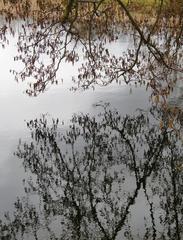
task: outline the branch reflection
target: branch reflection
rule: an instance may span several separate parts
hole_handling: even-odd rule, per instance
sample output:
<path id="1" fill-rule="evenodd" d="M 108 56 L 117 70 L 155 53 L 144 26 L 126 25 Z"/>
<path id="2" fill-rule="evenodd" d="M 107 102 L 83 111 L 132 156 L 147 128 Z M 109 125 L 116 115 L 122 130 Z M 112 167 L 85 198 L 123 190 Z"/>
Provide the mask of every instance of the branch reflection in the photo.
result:
<path id="1" fill-rule="evenodd" d="M 26 197 L 22 199 L 17 199 L 13 216 L 6 214 L 6 221 L 0 221 L 0 239 L 99 239 L 103 240 L 126 239 L 137 239 L 133 218 L 138 224 L 138 217 L 134 216 L 137 209 L 140 195 L 143 195 L 144 207 L 141 211 L 147 210 L 148 214 L 144 216 L 144 228 L 140 232 L 140 239 L 176 239 L 181 240 L 183 217 L 182 213 L 183 175 L 183 154 L 182 141 L 179 134 L 170 127 L 169 120 L 166 112 L 156 108 L 151 108 L 149 112 L 137 111 L 133 116 L 121 117 L 117 110 L 112 110 L 108 104 L 97 104 L 102 110 L 98 116 L 92 117 L 87 114 L 74 115 L 67 131 L 57 119 L 53 120 L 51 126 L 45 115 L 40 119 L 32 120 L 26 124 L 31 133 L 31 142 L 20 143 L 16 152 L 17 156 L 22 159 L 25 171 L 29 173 L 30 178 L 24 182 L 25 186 Z M 181 127 L 181 119 L 176 117 L 174 124 Z M 163 120 L 163 125 L 159 122 Z"/>

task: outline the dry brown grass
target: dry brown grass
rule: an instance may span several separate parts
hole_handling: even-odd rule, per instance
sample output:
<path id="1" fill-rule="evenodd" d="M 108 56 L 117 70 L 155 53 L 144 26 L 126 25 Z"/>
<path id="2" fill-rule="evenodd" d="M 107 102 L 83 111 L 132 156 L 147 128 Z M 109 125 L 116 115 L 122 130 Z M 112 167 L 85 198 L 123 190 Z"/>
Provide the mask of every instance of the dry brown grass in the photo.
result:
<path id="1" fill-rule="evenodd" d="M 144 18 L 144 16 L 148 16 L 148 20 L 149 18 L 149 13 L 152 19 L 156 15 L 157 11 L 158 8 L 159 10 L 159 2 L 161 1 L 153 0 L 123 0 L 123 1 L 128 7 L 132 14 L 133 15 L 138 15 L 138 17 Z M 51 9 L 51 7 L 57 4 L 61 4 L 62 6 L 66 6 L 67 0 L 29 0 L 30 6 L 28 7 L 28 11 L 29 15 L 33 15 L 31 14 L 36 11 L 41 9 L 43 10 L 47 9 Z M 7 4 L 4 4 L 4 0 L 0 0 L 0 10 L 2 14 L 3 10 L 7 12 L 12 13 L 16 16 L 16 13 L 21 9 L 22 13 L 26 7 L 26 4 L 27 0 L 5 0 Z M 174 1 L 173 7 L 170 0 L 164 0 L 163 9 L 163 14 L 170 15 L 168 16 L 175 15 L 180 12 L 181 6 L 183 7 L 183 5 L 182 0 L 178 0 Z M 116 15 L 121 15 L 121 10 L 118 5 L 118 4 L 113 3 L 115 2 L 111 0 L 106 0 L 106 4 L 105 5 L 109 4 L 116 5 L 115 10 L 116 8 Z M 10 2 L 17 2 L 16 4 Z"/>

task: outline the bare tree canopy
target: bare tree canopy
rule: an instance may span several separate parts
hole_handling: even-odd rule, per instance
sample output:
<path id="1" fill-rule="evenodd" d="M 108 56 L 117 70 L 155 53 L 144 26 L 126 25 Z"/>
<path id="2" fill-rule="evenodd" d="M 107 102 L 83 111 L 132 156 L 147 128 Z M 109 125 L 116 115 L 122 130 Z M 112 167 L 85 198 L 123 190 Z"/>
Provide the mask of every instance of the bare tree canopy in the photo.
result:
<path id="1" fill-rule="evenodd" d="M 77 76 L 73 76 L 74 82 L 73 89 L 81 88 L 85 89 L 99 85 L 105 86 L 113 82 L 124 82 L 128 83 L 135 82 L 143 83 L 149 86 L 153 89 L 153 95 L 160 96 L 164 100 L 171 90 L 174 84 L 177 79 L 177 75 L 183 71 L 182 51 L 183 11 L 182 1 L 166 1 L 162 0 L 151 2 L 150 5 L 141 3 L 141 10 L 135 5 L 135 1 L 109 0 L 91 1 L 84 1 L 74 0 L 62 1 L 38 0 L 37 2 L 25 0 L 26 1 L 4 1 L 4 2 L 4 14 L 6 21 L 5 25 L 1 27 L 1 41 L 6 43 L 6 34 L 9 28 L 12 33 L 14 33 L 12 21 L 18 18 L 27 19 L 22 23 L 22 27 L 18 35 L 18 55 L 14 59 L 22 62 L 24 66 L 23 70 L 20 72 L 13 71 L 17 80 L 34 79 L 29 82 L 30 86 L 27 90 L 28 94 L 33 96 L 45 91 L 47 85 L 59 82 L 63 77 L 57 74 L 63 62 L 70 62 L 72 65 L 79 61 L 82 63 L 78 70 Z M 133 46 L 125 51 L 121 50 L 120 56 L 113 53 L 108 47 L 111 42 L 116 42 L 128 31 Z M 46 57 L 49 61 L 42 61 Z"/>

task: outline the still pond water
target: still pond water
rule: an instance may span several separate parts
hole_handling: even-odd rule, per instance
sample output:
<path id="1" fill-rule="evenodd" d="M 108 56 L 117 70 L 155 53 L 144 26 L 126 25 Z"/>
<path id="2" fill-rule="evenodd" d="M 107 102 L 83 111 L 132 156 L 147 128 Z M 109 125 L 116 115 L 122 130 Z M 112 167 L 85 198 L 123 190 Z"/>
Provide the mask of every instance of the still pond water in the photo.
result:
<path id="1" fill-rule="evenodd" d="M 152 109 L 150 99 L 151 92 L 146 90 L 144 86 L 134 87 L 123 84 L 119 85 L 113 84 L 104 88 L 96 87 L 95 91 L 91 90 L 73 92 L 69 90 L 72 85 L 71 79 L 77 69 L 68 64 L 62 64 L 62 72 L 65 83 L 50 87 L 45 93 L 35 97 L 29 97 L 25 94 L 26 84 L 15 82 L 9 68 L 20 68 L 18 64 L 13 61 L 13 57 L 16 53 L 15 39 L 11 39 L 8 47 L 0 50 L 0 64 L 1 68 L 0 79 L 0 197 L 0 215 L 2 219 L 4 212 L 14 212 L 14 203 L 18 197 L 28 196 L 29 200 L 21 200 L 25 205 L 21 212 L 25 219 L 21 222 L 32 222 L 25 235 L 24 239 L 65 239 L 181 239 L 183 216 L 182 194 L 183 196 L 182 143 L 172 134 L 167 134 L 159 129 L 159 113 L 157 109 Z M 38 124 L 30 121 L 31 131 L 27 128 L 27 121 L 41 118 L 45 114 L 48 119 L 57 118 L 64 121 L 64 126 L 60 125 L 51 130 L 42 123 Z M 180 90 L 179 82 L 169 100 L 170 105 L 183 107 Z M 35 218 L 25 214 L 31 207 L 26 205 L 26 201 L 31 202 L 36 205 L 36 210 L 39 214 L 39 224 L 34 222 Z M 22 180 L 32 175 L 35 193 L 32 189 L 26 194 Z M 79 114 L 72 122 L 80 130 L 75 139 L 72 127 L 67 135 L 64 130 L 68 128 L 73 114 Z M 57 150 L 62 145 L 64 161 L 60 171 L 55 161 L 62 158 Z M 111 104 L 102 110 L 94 105 L 99 102 Z M 128 38 L 124 37 L 119 44 L 125 48 L 129 45 Z M 0 234 L 3 239 L 8 239 L 8 229 Z M 59 136 L 53 131 L 65 134 L 65 138 Z M 102 116 L 97 116 L 95 122 L 92 117 L 101 112 Z M 53 132 L 54 139 L 50 142 L 49 137 Z M 27 144 L 19 146 L 19 139 Z M 118 51 L 119 46 L 114 45 L 114 51 Z M 31 169 L 25 173 L 22 162 L 27 169 Z M 125 125 L 125 131 L 121 133 L 121 127 Z M 118 113 L 111 113 L 114 109 L 118 109 Z M 89 113 L 91 118 L 81 114 Z M 70 166 L 65 162 L 65 158 L 69 160 Z M 74 138 L 74 151 L 71 143 Z M 58 171 L 64 172 L 59 176 Z M 91 159 L 95 162 L 93 167 Z M 36 129 L 40 129 L 35 135 Z M 52 144 L 56 141 L 56 147 Z M 16 239 L 22 239 L 20 235 Z M 28 146 L 32 140 L 32 145 Z M 35 161 L 38 156 L 39 161 Z"/>

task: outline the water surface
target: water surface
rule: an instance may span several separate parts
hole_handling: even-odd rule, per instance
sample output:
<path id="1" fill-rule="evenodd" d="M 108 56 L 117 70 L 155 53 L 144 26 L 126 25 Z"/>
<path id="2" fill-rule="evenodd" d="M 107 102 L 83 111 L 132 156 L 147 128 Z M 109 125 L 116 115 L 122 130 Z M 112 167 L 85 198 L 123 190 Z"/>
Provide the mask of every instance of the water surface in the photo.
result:
<path id="1" fill-rule="evenodd" d="M 0 126 L 0 213 L 1 217 L 5 211 L 13 211 L 16 198 L 25 196 L 24 187 L 21 180 L 27 176 L 32 176 L 33 188 L 28 192 L 29 201 L 34 203 L 39 214 L 41 224 L 31 215 L 34 211 L 30 206 L 26 204 L 26 200 L 21 200 L 25 206 L 21 211 L 21 203 L 17 208 L 21 212 L 20 223 L 24 222 L 27 211 L 31 209 L 26 221 L 31 222 L 26 239 L 52 239 L 53 235 L 62 235 L 63 239 L 74 239 L 75 234 L 83 234 L 83 239 L 110 239 L 160 239 L 179 239 L 182 227 L 182 215 L 181 211 L 182 201 L 182 144 L 179 136 L 164 125 L 160 128 L 160 123 L 165 113 L 158 108 L 151 105 L 150 98 L 151 90 L 147 91 L 144 86 L 133 87 L 125 84 L 112 84 L 106 87 L 96 87 L 95 91 L 91 90 L 74 92 L 69 90 L 72 86 L 72 76 L 76 71 L 76 67 L 65 63 L 61 67 L 64 84 L 60 83 L 56 86 L 51 86 L 46 92 L 35 97 L 30 97 L 25 94 L 27 84 L 15 82 L 9 69 L 22 67 L 13 61 L 13 57 L 16 53 L 15 39 L 10 39 L 9 47 L 0 50 L 0 63 L 2 67 L 0 78 L 0 109 L 1 113 Z M 181 88 L 179 81 L 169 99 L 170 106 L 182 107 Z M 117 53 L 122 43 L 124 49 L 129 47 L 129 39 L 124 37 L 119 43 L 109 46 Z M 59 124 L 51 128 L 52 125 L 40 121 L 34 122 L 35 118 L 42 119 L 43 114 L 48 120 L 60 118 Z M 80 130 L 75 138 L 74 128 L 70 128 L 70 132 L 66 133 L 73 114 L 78 116 L 71 122 Z M 59 148 L 64 152 L 63 158 L 59 155 Z M 96 107 L 96 103 L 104 104 L 102 108 Z M 9 236 L 6 228 L 2 236 Z M 65 138 L 59 138 L 60 131 L 64 134 Z M 60 162 L 62 171 L 58 169 L 57 161 Z M 73 140 L 74 150 L 71 148 Z M 111 103 L 107 107 L 105 103 Z M 26 170 L 25 174 L 22 162 Z M 62 126 L 61 121 L 66 123 Z M 67 167 L 73 169 L 68 171 Z M 59 226 L 61 221 L 63 227 Z M 26 122 L 29 122 L 28 129 Z"/>

